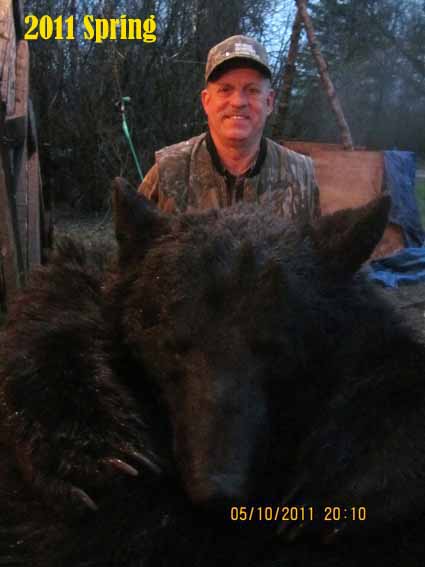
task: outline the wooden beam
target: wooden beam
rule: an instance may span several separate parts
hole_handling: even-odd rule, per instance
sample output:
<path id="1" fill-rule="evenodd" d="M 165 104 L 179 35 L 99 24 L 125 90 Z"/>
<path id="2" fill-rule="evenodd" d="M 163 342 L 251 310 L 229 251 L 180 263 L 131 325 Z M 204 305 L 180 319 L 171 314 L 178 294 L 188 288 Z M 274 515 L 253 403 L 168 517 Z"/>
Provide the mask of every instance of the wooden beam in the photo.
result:
<path id="1" fill-rule="evenodd" d="M 23 39 L 25 31 L 24 22 L 24 11 L 23 0 L 13 0 L 13 9 L 16 35 L 18 39 Z"/>
<path id="2" fill-rule="evenodd" d="M 4 131 L 9 143 L 17 145 L 23 144 L 27 135 L 28 125 L 28 111 L 29 89 L 29 50 L 27 41 L 22 40 L 18 42 L 16 52 L 16 76 L 14 92 L 15 100 L 13 106 L 13 112 L 6 111 Z"/>
<path id="3" fill-rule="evenodd" d="M 28 204 L 28 259 L 29 271 L 42 263 L 42 253 L 41 212 L 40 183 L 39 162 L 38 153 L 34 152 L 28 160 L 27 168 Z"/>
<path id="4" fill-rule="evenodd" d="M 2 106 L 6 113 L 10 114 L 14 114 L 15 94 L 15 74 L 16 52 L 16 43 L 15 28 L 13 14 L 13 8 L 10 0 L 0 0 L 0 68 L 1 74 L 0 95 Z"/>
<path id="5" fill-rule="evenodd" d="M 280 132 L 284 127 L 289 107 L 289 105 L 293 83 L 296 71 L 296 59 L 298 54 L 299 42 L 302 26 L 302 18 L 299 10 L 297 10 L 296 16 L 293 24 L 287 60 L 284 69 L 282 94 L 278 109 L 278 125 Z M 275 132 L 275 136 L 281 133 Z"/>
<path id="6" fill-rule="evenodd" d="M 2 151 L 0 154 L 0 248 L 2 275 L 4 288 L 3 293 L 7 302 L 16 292 L 22 285 L 18 257 L 18 250 L 14 228 L 14 223 L 12 211 L 13 202 L 11 202 L 11 198 L 7 181 L 7 165 L 4 161 L 8 159 L 6 152 Z"/>
<path id="7" fill-rule="evenodd" d="M 327 64 L 321 52 L 320 45 L 315 35 L 313 24 L 307 10 L 306 0 L 296 0 L 297 7 L 303 21 L 311 51 L 318 68 L 321 80 L 333 111 L 340 130 L 342 144 L 345 150 L 353 150 L 353 142 L 350 130 L 347 122 L 345 118 L 343 110 L 332 81 L 330 77 Z"/>

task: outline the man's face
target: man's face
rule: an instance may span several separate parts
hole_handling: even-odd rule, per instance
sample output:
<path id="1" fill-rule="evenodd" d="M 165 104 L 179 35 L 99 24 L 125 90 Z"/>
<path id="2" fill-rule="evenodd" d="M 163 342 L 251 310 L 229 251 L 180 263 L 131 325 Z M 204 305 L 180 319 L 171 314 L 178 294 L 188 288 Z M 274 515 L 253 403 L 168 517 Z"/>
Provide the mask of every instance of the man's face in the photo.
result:
<path id="1" fill-rule="evenodd" d="M 202 92 L 202 102 L 204 110 L 208 117 L 208 122 L 211 133 L 215 142 L 224 145 L 232 145 L 239 144 L 248 146 L 257 144 L 261 138 L 267 117 L 272 113 L 274 98 L 274 92 L 270 87 L 270 81 L 254 68 L 237 68 L 226 72 L 213 82 L 209 82 Z"/>

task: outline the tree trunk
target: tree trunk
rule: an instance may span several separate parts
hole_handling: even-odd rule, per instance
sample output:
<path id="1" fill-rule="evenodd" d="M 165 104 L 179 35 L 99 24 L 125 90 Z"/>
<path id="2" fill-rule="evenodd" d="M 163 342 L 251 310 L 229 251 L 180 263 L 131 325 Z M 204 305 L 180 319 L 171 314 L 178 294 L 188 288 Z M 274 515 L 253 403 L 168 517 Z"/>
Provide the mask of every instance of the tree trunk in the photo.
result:
<path id="1" fill-rule="evenodd" d="M 340 130 L 342 142 L 344 149 L 353 150 L 353 142 L 349 128 L 344 115 L 342 107 L 333 84 L 331 80 L 326 62 L 321 53 L 319 43 L 315 36 L 312 22 L 306 8 L 306 0 L 296 0 L 297 6 L 306 30 L 307 35 L 311 51 L 319 69 L 320 77 L 326 93 L 329 99 L 332 109 L 335 114 L 338 125 Z"/>

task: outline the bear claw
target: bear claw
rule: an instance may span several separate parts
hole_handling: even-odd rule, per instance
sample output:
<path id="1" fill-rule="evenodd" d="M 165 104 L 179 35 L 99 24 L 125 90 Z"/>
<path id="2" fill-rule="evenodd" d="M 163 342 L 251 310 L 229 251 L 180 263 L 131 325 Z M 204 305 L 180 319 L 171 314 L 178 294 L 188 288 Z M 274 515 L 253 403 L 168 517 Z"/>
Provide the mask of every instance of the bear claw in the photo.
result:
<path id="1" fill-rule="evenodd" d="M 75 497 L 81 502 L 88 508 L 93 511 L 98 511 L 98 507 L 96 504 L 85 491 L 76 487 L 72 487 L 71 492 L 71 494 Z"/>
<path id="2" fill-rule="evenodd" d="M 114 458 L 109 458 L 105 461 L 120 471 L 125 473 L 131 476 L 138 476 L 139 472 L 133 467 L 120 459 Z"/>
<path id="3" fill-rule="evenodd" d="M 158 475 L 161 475 L 163 471 L 159 465 L 151 460 L 151 459 L 142 454 L 138 452 L 132 452 L 131 455 L 136 460 L 143 465 L 148 468 L 153 472 Z"/>

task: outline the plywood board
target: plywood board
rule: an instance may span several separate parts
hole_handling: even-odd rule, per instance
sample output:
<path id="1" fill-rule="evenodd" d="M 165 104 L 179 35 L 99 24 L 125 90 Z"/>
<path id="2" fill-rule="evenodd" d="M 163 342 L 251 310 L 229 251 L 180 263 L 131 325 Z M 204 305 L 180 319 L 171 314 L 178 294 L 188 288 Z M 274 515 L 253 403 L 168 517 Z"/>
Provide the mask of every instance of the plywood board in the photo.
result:
<path id="1" fill-rule="evenodd" d="M 341 209 L 362 206 L 377 196 L 383 191 L 384 161 L 382 152 L 357 149 L 350 151 L 345 150 L 339 145 L 292 141 L 288 141 L 283 144 L 290 149 L 309 156 L 313 159 L 315 168 L 316 176 L 320 191 L 320 199 L 322 214 L 329 214 Z M 389 224 L 381 241 L 376 248 L 372 256 L 375 258 L 393 253 L 405 246 L 401 227 L 394 224 Z"/>

